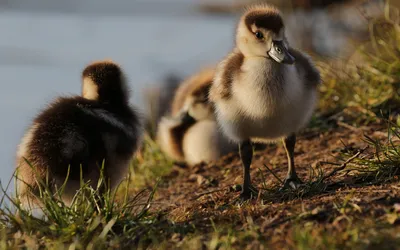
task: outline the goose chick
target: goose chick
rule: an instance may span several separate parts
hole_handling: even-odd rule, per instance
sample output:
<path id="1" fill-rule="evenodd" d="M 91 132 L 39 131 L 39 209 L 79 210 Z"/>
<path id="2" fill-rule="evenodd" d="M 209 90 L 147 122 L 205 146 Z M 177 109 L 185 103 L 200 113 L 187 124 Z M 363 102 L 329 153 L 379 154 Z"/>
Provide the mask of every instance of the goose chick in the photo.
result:
<path id="1" fill-rule="evenodd" d="M 210 99 L 214 103 L 217 120 L 224 133 L 231 139 L 239 144 L 239 151 L 244 169 L 244 178 L 241 196 L 244 200 L 250 198 L 255 189 L 251 186 L 250 169 L 253 154 L 252 141 L 261 142 L 274 142 L 282 138 L 288 159 L 288 170 L 284 187 L 290 186 L 297 187 L 300 182 L 295 170 L 294 161 L 294 150 L 296 139 L 296 133 L 307 124 L 313 112 L 317 99 L 317 86 L 320 81 L 320 75 L 308 56 L 290 47 L 286 38 L 284 24 L 279 10 L 270 5 L 264 4 L 250 6 L 241 17 L 237 27 L 235 48 L 217 67 L 213 84 L 210 90 Z"/>
<path id="2" fill-rule="evenodd" d="M 233 144 L 229 142 L 227 138 L 220 132 L 214 116 L 213 108 L 208 99 L 208 94 L 214 75 L 214 69 L 207 68 L 189 78 L 180 85 L 175 94 L 171 107 L 171 116 L 164 116 L 158 126 L 157 141 L 163 151 L 174 160 L 180 162 L 185 162 L 190 165 L 216 160 L 221 156 L 233 150 Z"/>
<path id="3" fill-rule="evenodd" d="M 19 144 L 16 163 L 18 184 L 17 194 L 21 201 L 23 206 L 37 211 L 41 204 L 35 197 L 39 195 L 39 179 L 44 180 L 48 177 L 50 189 L 54 192 L 60 188 L 67 178 L 67 182 L 61 199 L 69 206 L 72 198 L 80 187 L 80 180 L 81 168 L 84 182 L 88 181 L 95 188 L 100 177 L 101 169 L 104 159 L 104 175 L 108 188 L 114 188 L 122 179 L 127 172 L 129 164 L 141 138 L 142 128 L 141 120 L 135 110 L 130 107 L 128 103 L 129 95 L 124 74 L 119 66 L 111 61 L 101 61 L 88 65 L 82 72 L 82 96 L 58 98 L 36 117 Z"/>

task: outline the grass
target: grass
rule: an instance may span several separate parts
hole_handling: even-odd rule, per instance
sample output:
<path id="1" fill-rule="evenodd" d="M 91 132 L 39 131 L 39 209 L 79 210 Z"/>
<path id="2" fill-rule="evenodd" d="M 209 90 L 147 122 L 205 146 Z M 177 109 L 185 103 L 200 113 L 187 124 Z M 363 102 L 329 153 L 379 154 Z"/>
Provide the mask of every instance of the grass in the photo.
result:
<path id="1" fill-rule="evenodd" d="M 232 187 L 238 180 L 240 165 L 237 155 L 229 156 L 216 163 L 196 166 L 190 169 L 178 167 L 162 153 L 154 141 L 147 134 L 138 156 L 133 160 L 130 173 L 116 194 L 108 193 L 100 197 L 95 189 L 86 184 L 82 185 L 72 206 L 66 206 L 44 186 L 40 199 L 44 203 L 47 220 L 35 218 L 20 206 L 17 200 L 5 194 L 1 200 L 0 217 L 0 249 L 28 248 L 73 249 L 280 249 L 399 249 L 400 238 L 400 190 L 398 186 L 400 163 L 399 85 L 400 81 L 400 35 L 399 18 L 395 10 L 386 8 L 385 17 L 370 22 L 371 39 L 356 52 L 358 63 L 350 61 L 334 64 L 324 61 L 318 63 L 323 76 L 323 83 L 320 88 L 321 98 L 317 112 L 303 136 L 310 141 L 300 145 L 300 150 L 311 148 L 308 152 L 299 153 L 299 157 L 316 155 L 315 164 L 307 163 L 311 158 L 299 159 L 303 167 L 304 185 L 299 190 L 279 190 L 283 173 L 278 163 L 264 161 L 263 157 L 280 147 L 268 148 L 255 154 L 256 161 L 253 174 L 260 184 L 260 193 L 257 199 L 243 203 L 235 202 L 237 188 Z M 318 137 L 329 138 L 333 134 L 325 146 L 312 146 L 321 143 Z M 354 139 L 353 134 L 361 135 Z M 101 205 L 98 198 L 104 201 Z"/>
<path id="2" fill-rule="evenodd" d="M 340 114 L 351 116 L 352 122 L 359 124 L 363 122 L 375 121 L 373 118 L 382 114 L 388 116 L 390 110 L 394 109 L 398 112 L 399 100 L 400 54 L 400 32 L 399 13 L 397 9 L 391 8 L 388 3 L 385 8 L 384 16 L 370 21 L 370 40 L 359 47 L 359 49 L 349 61 L 331 62 L 320 62 L 319 65 L 323 76 L 324 84 L 320 87 L 320 92 L 322 96 L 319 105 L 319 113 Z M 355 118 L 352 112 L 362 116 Z"/>
<path id="3" fill-rule="evenodd" d="M 126 193 L 122 202 L 118 204 L 115 203 L 115 196 L 109 192 L 102 197 L 99 197 L 98 192 L 86 183 L 80 189 L 70 207 L 66 206 L 58 197 L 53 195 L 44 185 L 43 190 L 38 198 L 44 205 L 44 213 L 47 219 L 39 219 L 32 216 L 30 212 L 21 207 L 18 200 L 7 197 L 15 207 L 13 209 L 5 205 L 0 211 L 0 226 L 2 234 L 2 243 L 9 248 L 15 248 L 23 246 L 31 247 L 40 246 L 57 249 L 69 246 L 78 249 L 82 249 L 87 248 L 94 249 L 106 247 L 123 247 L 136 241 L 140 242 L 142 239 L 138 238 L 141 232 L 147 228 L 147 224 L 151 224 L 154 217 L 148 213 L 149 203 L 154 195 L 154 191 L 143 191 L 131 197 Z M 100 204 L 98 198 L 102 198 L 105 201 Z"/>
<path id="4" fill-rule="evenodd" d="M 131 177 L 129 183 L 132 183 L 131 188 L 132 191 L 137 191 L 144 187 L 154 186 L 155 181 L 158 177 L 163 176 L 170 172 L 173 166 L 173 161 L 163 154 L 161 150 L 153 139 L 146 133 L 143 144 L 138 157 L 133 160 L 131 167 Z"/>

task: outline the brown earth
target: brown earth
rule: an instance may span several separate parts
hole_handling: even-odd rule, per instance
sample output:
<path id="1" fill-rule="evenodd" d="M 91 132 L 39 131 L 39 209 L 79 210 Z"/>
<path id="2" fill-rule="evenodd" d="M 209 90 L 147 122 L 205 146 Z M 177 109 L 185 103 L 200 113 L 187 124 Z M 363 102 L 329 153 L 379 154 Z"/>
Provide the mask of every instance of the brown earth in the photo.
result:
<path id="1" fill-rule="evenodd" d="M 154 212 L 162 209 L 167 212 L 168 218 L 177 223 L 187 223 L 193 225 L 202 232 L 214 232 L 213 224 L 220 226 L 227 225 L 235 230 L 244 230 L 252 224 L 257 226 L 257 232 L 264 240 L 259 239 L 247 242 L 246 247 L 256 248 L 264 241 L 275 248 L 294 247 L 291 236 L 298 222 L 312 221 L 323 226 L 322 231 L 339 233 L 347 228 L 346 216 L 352 215 L 354 220 L 363 223 L 368 218 L 378 221 L 386 221 L 388 211 L 392 211 L 396 203 L 400 203 L 400 188 L 397 181 L 376 181 L 373 175 L 353 170 L 357 165 L 350 163 L 343 167 L 343 163 L 356 153 L 359 158 L 371 158 L 374 152 L 374 147 L 367 144 L 363 139 L 365 135 L 383 142 L 387 139 L 386 124 L 357 128 L 342 123 L 341 126 L 321 132 L 311 130 L 299 136 L 295 151 L 296 169 L 300 178 L 305 182 L 305 187 L 297 191 L 290 190 L 278 191 L 281 185 L 264 164 L 282 180 L 286 176 L 287 164 L 285 150 L 281 144 L 268 146 L 255 152 L 252 165 L 252 183 L 260 190 L 258 198 L 243 204 L 239 202 L 240 185 L 242 181 L 242 169 L 240 160 L 237 153 L 228 155 L 216 162 L 208 164 L 200 164 L 190 168 L 175 166 L 172 171 L 158 188 L 153 206 Z M 321 171 L 326 176 L 341 165 L 344 170 L 333 173 L 331 177 L 321 177 Z M 399 222 L 396 218 L 391 224 L 395 225 Z M 185 236 L 177 234 L 178 241 Z M 341 211 L 339 204 L 345 204 Z M 352 204 L 349 209 L 346 204 Z"/>

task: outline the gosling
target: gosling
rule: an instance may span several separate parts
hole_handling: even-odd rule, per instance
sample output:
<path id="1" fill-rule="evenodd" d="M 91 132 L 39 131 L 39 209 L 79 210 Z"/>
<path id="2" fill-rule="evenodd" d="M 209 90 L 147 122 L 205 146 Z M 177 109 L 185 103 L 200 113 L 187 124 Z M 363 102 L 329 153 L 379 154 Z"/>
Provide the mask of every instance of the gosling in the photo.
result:
<path id="1" fill-rule="evenodd" d="M 194 165 L 203 162 L 208 162 L 213 161 L 228 153 L 233 151 L 234 145 L 221 133 L 215 120 L 213 108 L 208 98 L 208 94 L 214 75 L 215 70 L 212 68 L 206 68 L 184 81 L 177 90 L 173 99 L 171 107 L 171 116 L 164 116 L 159 123 L 157 133 L 157 141 L 161 148 L 169 157 L 178 162 Z"/>
<path id="2" fill-rule="evenodd" d="M 107 189 L 112 189 L 116 187 L 128 171 L 128 167 L 141 139 L 142 131 L 141 120 L 137 112 L 128 105 L 129 94 L 125 76 L 120 67 L 112 61 L 100 61 L 89 65 L 82 71 L 82 96 L 68 97 L 60 97 L 53 102 L 34 119 L 18 147 L 16 163 L 17 171 L 17 194 L 23 207 L 30 209 L 35 213 L 43 215 L 40 203 L 38 199 L 40 188 L 39 181 L 45 181 L 47 177 L 50 190 L 55 193 L 67 181 L 61 197 L 66 205 L 71 205 L 72 198 L 80 187 L 81 173 L 84 181 L 96 189 L 101 173 L 101 169 L 104 159 L 104 175 Z"/>
<path id="3" fill-rule="evenodd" d="M 241 198 L 245 200 L 251 198 L 257 190 L 251 185 L 250 168 L 253 152 L 252 142 L 259 142 L 268 143 L 282 140 L 285 148 L 288 160 L 288 171 L 283 186 L 296 188 L 302 183 L 295 172 L 294 151 L 296 140 L 296 133 L 301 129 L 306 126 L 310 119 L 317 101 L 317 86 L 320 82 L 320 74 L 308 56 L 290 47 L 285 36 L 285 28 L 281 14 L 277 8 L 266 4 L 259 4 L 249 7 L 241 17 L 237 27 L 236 36 L 236 46 L 230 54 L 218 64 L 213 83 L 210 90 L 210 99 L 214 103 L 217 120 L 224 133 L 232 140 L 239 144 L 239 151 L 243 167 L 243 183 Z"/>

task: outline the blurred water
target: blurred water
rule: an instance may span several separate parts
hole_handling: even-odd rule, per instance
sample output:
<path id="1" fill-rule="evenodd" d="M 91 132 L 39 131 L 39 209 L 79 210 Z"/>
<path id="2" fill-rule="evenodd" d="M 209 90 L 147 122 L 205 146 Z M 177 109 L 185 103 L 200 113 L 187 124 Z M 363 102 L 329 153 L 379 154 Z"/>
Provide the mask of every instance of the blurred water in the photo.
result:
<path id="1" fill-rule="evenodd" d="M 192 73 L 199 67 L 211 63 L 215 63 L 231 49 L 235 18 L 227 17 L 216 17 L 191 14 L 191 4 L 181 5 L 175 1 L 181 14 L 177 16 L 176 9 L 164 4 L 143 5 L 143 1 L 123 1 L 120 15 L 116 4 L 110 13 L 106 11 L 110 1 L 86 0 L 73 1 L 82 7 L 75 11 L 67 8 L 74 5 L 68 1 L 58 2 L 61 6 L 56 6 L 53 1 L 37 0 L 34 5 L 31 1 L 13 0 L 2 6 L 0 18 L 0 90 L 0 139 L 0 179 L 3 183 L 9 180 L 14 169 L 14 161 L 16 146 L 34 115 L 56 96 L 67 94 L 80 94 L 80 73 L 84 66 L 91 61 L 110 57 L 122 65 L 128 76 L 133 95 L 132 102 L 138 106 L 142 105 L 143 88 L 158 81 L 167 73 L 172 71 L 184 75 Z M 103 7 L 99 6 L 103 1 Z"/>

